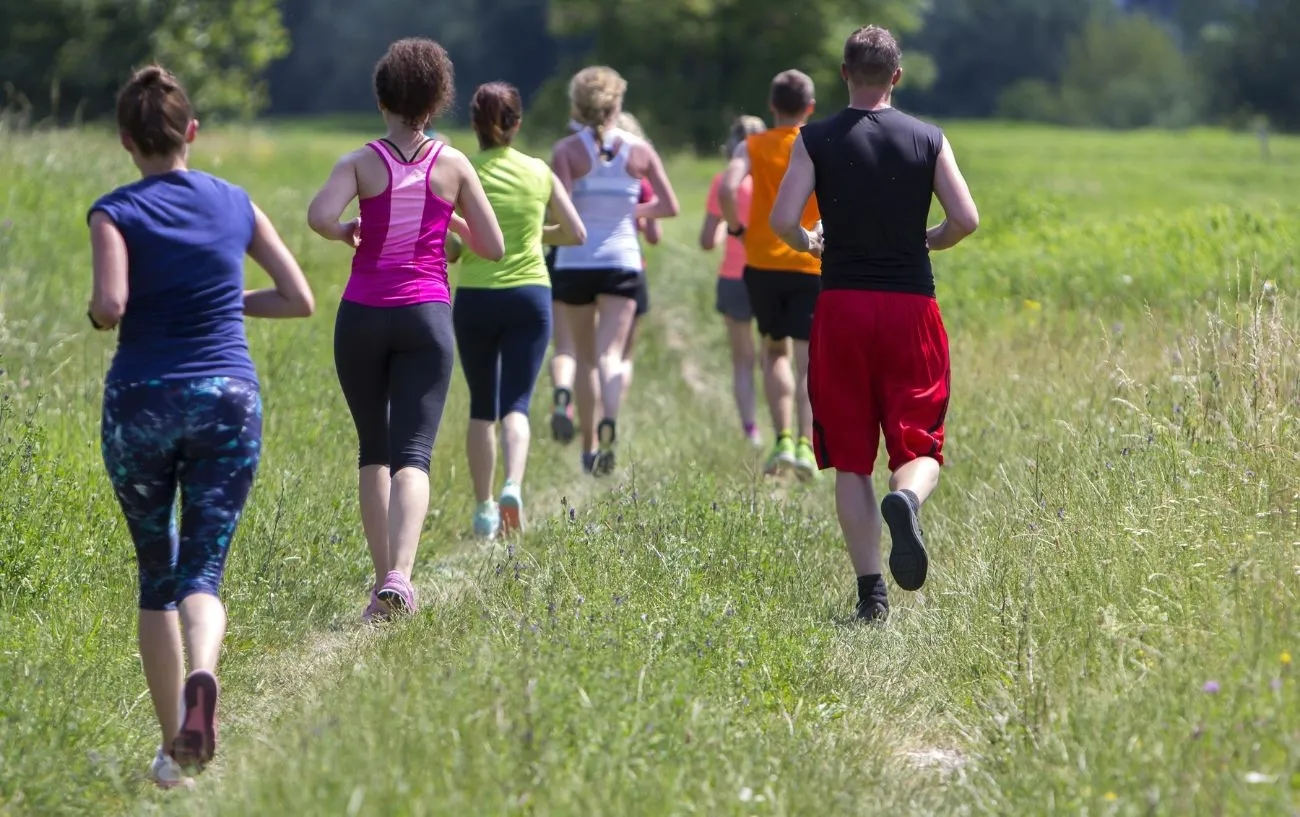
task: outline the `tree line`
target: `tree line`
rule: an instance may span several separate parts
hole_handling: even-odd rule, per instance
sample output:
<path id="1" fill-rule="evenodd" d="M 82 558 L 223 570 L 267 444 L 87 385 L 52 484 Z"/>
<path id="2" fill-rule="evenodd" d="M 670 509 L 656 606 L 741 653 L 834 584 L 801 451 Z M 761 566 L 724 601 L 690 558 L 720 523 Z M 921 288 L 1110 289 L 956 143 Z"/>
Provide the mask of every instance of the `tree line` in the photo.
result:
<path id="1" fill-rule="evenodd" d="M 1124 128 L 1267 122 L 1278 129 L 1300 129 L 1300 0 L 800 0 L 492 0 L 367 0 L 41 0 L 0 0 L 0 81 L 8 121 L 63 122 L 109 115 L 117 85 L 130 69 L 156 58 L 184 78 L 205 118 L 373 111 L 369 71 L 388 43 L 401 36 L 429 36 L 445 44 L 456 63 L 459 103 L 451 116 L 463 116 L 469 92 L 480 82 L 504 78 L 519 87 L 538 126 L 558 127 L 567 115 L 566 80 L 581 64 L 611 64 L 629 80 L 628 105 L 658 143 L 712 151 L 736 113 L 765 113 L 767 84 L 778 71 L 797 66 L 814 76 L 824 110 L 842 104 L 838 52 L 846 33 L 867 20 L 892 28 L 905 47 L 905 77 L 897 105 L 932 117 L 998 117 L 1079 126 Z"/>

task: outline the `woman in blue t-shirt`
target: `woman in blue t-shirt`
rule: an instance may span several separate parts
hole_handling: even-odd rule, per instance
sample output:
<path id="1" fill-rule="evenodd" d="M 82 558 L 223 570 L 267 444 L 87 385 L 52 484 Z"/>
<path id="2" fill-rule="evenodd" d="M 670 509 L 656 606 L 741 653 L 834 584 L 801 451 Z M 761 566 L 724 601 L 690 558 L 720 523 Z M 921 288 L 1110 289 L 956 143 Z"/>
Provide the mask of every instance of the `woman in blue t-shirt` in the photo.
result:
<path id="1" fill-rule="evenodd" d="M 184 88 L 167 70 L 154 65 L 135 73 L 117 96 L 117 118 L 121 141 L 141 173 L 141 180 L 115 189 L 95 202 L 88 213 L 93 259 L 93 292 L 88 315 L 97 330 L 118 329 L 118 346 L 104 386 L 101 453 L 135 545 L 139 577 L 139 650 L 163 740 L 150 772 L 162 787 L 191 784 L 186 772 L 201 770 L 215 753 L 217 681 L 214 675 L 227 620 L 218 593 L 228 549 L 254 478 L 260 457 L 262 419 L 258 380 L 245 337 L 243 317 L 308 317 L 314 310 L 313 296 L 303 273 L 269 221 L 240 187 L 187 167 L 188 149 L 199 127 Z M 268 272 L 276 287 L 245 292 L 242 260 L 246 253 Z M 183 624 L 191 672 L 187 677 L 178 624 Z M 179 529 L 173 515 L 178 489 L 182 500 Z"/>

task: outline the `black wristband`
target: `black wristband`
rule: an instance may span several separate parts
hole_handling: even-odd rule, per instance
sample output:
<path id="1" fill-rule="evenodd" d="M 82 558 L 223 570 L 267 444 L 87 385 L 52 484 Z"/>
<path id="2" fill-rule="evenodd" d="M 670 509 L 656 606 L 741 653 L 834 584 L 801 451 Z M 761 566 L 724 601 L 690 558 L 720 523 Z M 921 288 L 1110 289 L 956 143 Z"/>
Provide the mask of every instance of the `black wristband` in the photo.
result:
<path id="1" fill-rule="evenodd" d="M 102 330 L 105 328 L 98 323 L 94 317 L 92 312 L 89 309 L 86 314 L 93 328 L 97 330 Z"/>
<path id="2" fill-rule="evenodd" d="M 729 236 L 740 238 L 745 232 L 745 226 L 741 225 L 738 230 L 734 231 L 728 226 L 727 232 Z"/>

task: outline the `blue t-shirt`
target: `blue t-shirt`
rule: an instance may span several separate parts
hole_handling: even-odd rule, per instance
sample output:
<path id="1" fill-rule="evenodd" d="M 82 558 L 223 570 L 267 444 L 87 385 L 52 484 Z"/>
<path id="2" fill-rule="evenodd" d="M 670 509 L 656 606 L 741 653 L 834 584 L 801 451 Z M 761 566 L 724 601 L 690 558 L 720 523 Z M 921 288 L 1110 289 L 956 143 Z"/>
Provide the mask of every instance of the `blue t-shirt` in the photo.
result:
<path id="1" fill-rule="evenodd" d="M 128 301 L 118 328 L 118 347 L 106 379 L 115 382 L 230 376 L 256 381 L 256 372 L 248 350 L 243 315 L 244 258 L 254 233 L 254 215 L 250 199 L 243 189 L 208 174 L 190 170 L 151 176 L 118 188 L 99 199 L 88 212 L 104 211 L 125 238 L 128 258 Z"/>

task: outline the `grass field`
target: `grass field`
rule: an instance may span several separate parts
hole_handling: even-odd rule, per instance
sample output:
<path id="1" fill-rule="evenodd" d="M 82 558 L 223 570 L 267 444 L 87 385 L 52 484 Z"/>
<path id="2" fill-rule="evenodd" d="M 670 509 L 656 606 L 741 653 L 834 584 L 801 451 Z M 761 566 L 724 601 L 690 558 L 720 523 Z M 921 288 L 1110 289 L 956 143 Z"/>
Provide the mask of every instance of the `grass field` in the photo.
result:
<path id="1" fill-rule="evenodd" d="M 547 381 L 533 407 L 538 431 L 525 490 L 536 526 L 519 544 L 489 548 L 469 540 L 472 499 L 462 452 L 468 401 L 458 374 L 434 454 L 432 508 L 415 579 L 428 605 L 416 619 L 371 632 L 358 625 L 370 570 L 354 501 L 354 434 L 331 367 L 333 315 L 347 272 L 348 252 L 305 229 L 305 204 L 354 135 L 290 129 L 204 134 L 195 163 L 246 186 L 279 226 L 315 286 L 319 313 L 309 321 L 248 323 L 266 400 L 266 454 L 223 590 L 232 616 L 223 661 L 223 741 L 218 762 L 193 793 L 158 793 L 143 778 L 158 738 L 135 648 L 133 554 L 98 455 L 99 391 L 114 339 L 90 331 L 83 313 L 90 286 L 85 209 L 99 193 L 134 178 L 129 159 L 107 137 L 59 133 L 26 139 L 0 134 L 0 695 L 0 814 L 433 815 L 1300 814 L 1300 502 L 1297 241 L 1300 237 L 1300 141 L 1276 139 L 1267 164 L 1249 135 L 1209 133 L 1110 135 L 957 123 L 948 130 L 982 211 L 981 232 L 935 262 L 955 360 L 947 469 L 924 519 L 934 562 L 923 593 L 893 591 L 894 617 L 881 630 L 849 624 L 855 585 L 836 527 L 828 478 L 810 488 L 764 484 L 733 418 L 723 328 L 711 310 L 715 263 L 694 247 L 712 163 L 679 157 L 668 163 L 684 209 L 650 259 L 651 301 L 615 479 L 582 477 L 575 453 L 543 437 Z"/>

